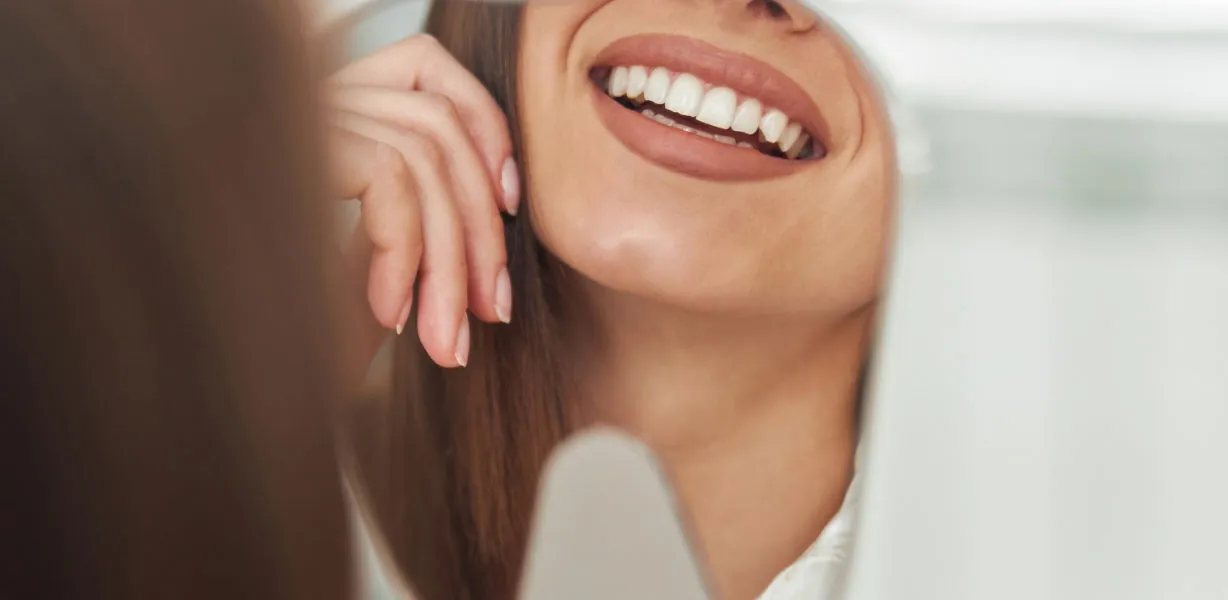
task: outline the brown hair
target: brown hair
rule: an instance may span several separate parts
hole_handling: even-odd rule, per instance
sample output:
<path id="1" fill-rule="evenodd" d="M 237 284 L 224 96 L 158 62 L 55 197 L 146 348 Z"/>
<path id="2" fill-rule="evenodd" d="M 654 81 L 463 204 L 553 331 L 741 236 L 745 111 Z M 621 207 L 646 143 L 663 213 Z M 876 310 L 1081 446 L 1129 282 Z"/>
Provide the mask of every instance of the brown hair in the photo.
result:
<path id="1" fill-rule="evenodd" d="M 0 440 L 5 492 L 0 497 L 0 536 L 9 555 L 0 557 L 0 598 L 343 598 L 349 594 L 348 532 L 332 448 L 331 413 L 339 387 L 325 260 L 326 220 L 314 85 L 302 32 L 289 2 L 244 0 L 154 1 L 36 0 L 0 4 L 0 286 Z"/>
<path id="2" fill-rule="evenodd" d="M 570 379 L 560 358 L 557 320 L 562 308 L 557 291 L 567 273 L 539 247 L 530 226 L 531 203 L 525 202 L 517 218 L 505 221 L 507 249 L 517 315 L 508 326 L 473 323 L 469 367 L 449 371 L 434 365 L 413 336 L 397 338 L 391 404 L 365 416 L 355 427 L 364 434 L 355 442 L 363 459 L 369 495 L 397 561 L 424 600 L 490 600 L 515 597 L 541 465 L 574 421 L 565 402 Z M 516 101 L 517 60 L 521 10 L 518 5 L 444 1 L 434 3 L 425 28 L 486 85 L 507 115 L 517 156 L 521 154 Z"/>
<path id="3" fill-rule="evenodd" d="M 517 313 L 510 325 L 490 325 L 471 320 L 473 337 L 468 368 L 446 371 L 433 363 L 412 335 L 396 339 L 392 397 L 388 404 L 358 416 L 352 430 L 362 432 L 353 442 L 361 455 L 368 492 L 395 558 L 424 600 L 496 600 L 516 597 L 540 470 L 547 455 L 582 419 L 573 403 L 574 378 L 563 359 L 560 321 L 576 316 L 567 312 L 584 309 L 562 301 L 562 292 L 572 288 L 574 274 L 540 247 L 531 228 L 532 202 L 525 198 L 517 218 L 505 221 L 507 250 Z M 507 115 L 518 163 L 524 165 L 517 105 L 521 4 L 435 0 L 424 27 L 487 87 Z M 861 399 L 869 360 L 863 366 L 856 397 Z M 522 172 L 521 181 L 529 181 L 533 174 Z"/>

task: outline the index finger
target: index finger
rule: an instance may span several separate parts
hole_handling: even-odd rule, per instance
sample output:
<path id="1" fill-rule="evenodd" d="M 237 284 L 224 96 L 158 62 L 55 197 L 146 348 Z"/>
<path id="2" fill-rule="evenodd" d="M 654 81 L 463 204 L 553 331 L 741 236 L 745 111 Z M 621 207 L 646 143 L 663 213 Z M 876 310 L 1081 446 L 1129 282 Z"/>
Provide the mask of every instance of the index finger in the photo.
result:
<path id="1" fill-rule="evenodd" d="M 503 209 L 514 215 L 518 204 L 520 188 L 519 176 L 511 156 L 512 148 L 506 116 L 484 85 L 449 53 L 433 36 L 418 34 L 387 47 L 346 67 L 333 76 L 333 81 L 342 85 L 357 85 L 429 92 L 445 96 L 453 103 L 464 126 L 479 152 L 491 178 L 494 188 L 501 191 L 500 198 Z"/>

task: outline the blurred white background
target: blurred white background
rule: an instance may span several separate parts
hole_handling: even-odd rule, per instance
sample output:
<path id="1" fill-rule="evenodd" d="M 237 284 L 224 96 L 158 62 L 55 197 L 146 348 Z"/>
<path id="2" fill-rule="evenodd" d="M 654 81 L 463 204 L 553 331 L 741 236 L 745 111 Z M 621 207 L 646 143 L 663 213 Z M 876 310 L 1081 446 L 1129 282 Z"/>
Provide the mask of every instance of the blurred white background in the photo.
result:
<path id="1" fill-rule="evenodd" d="M 910 117 L 905 148 L 915 169 L 903 200 L 900 239 L 879 358 L 863 514 L 851 592 L 855 600 L 1228 599 L 1228 202 L 1228 2 L 1219 0 L 830 0 L 817 3 L 867 49 Z M 426 3 L 410 1 L 386 9 L 359 25 L 348 49 L 354 57 L 417 30 Z"/>
<path id="2" fill-rule="evenodd" d="M 1228 389 L 1228 137 L 1228 3 L 1192 2 L 869 0 L 845 5 L 847 24 L 883 63 L 901 96 L 912 106 L 928 143 L 930 171 L 915 181 L 907 194 L 882 348 L 853 599 L 1228 599 Z"/>

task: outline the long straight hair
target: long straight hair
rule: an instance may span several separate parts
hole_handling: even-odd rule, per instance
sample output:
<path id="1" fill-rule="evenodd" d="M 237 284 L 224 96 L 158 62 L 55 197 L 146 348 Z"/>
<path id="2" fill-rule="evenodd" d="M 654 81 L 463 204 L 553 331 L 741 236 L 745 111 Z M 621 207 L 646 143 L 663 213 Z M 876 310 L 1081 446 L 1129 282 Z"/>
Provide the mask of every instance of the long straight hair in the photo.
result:
<path id="1" fill-rule="evenodd" d="M 350 595 L 348 531 L 332 443 L 333 403 L 340 389 L 325 243 L 328 229 L 315 87 L 303 31 L 291 3 L 279 0 L 111 0 L 0 1 L 0 266 L 0 465 L 5 491 L 0 496 L 0 598 L 340 599 Z"/>
<path id="2" fill-rule="evenodd" d="M 447 370 L 435 366 L 412 335 L 399 337 L 395 349 L 392 398 L 388 404 L 359 419 L 354 438 L 372 507 L 398 564 L 424 600 L 495 600 L 514 597 L 536 495 L 539 472 L 548 455 L 575 423 L 566 399 L 574 387 L 560 354 L 558 318 L 564 308 L 557 290 L 568 273 L 539 246 L 530 225 L 532 202 L 524 202 L 518 217 L 504 221 L 516 316 L 508 326 L 473 323 L 470 362 L 465 369 Z M 517 158 L 522 154 L 516 99 L 517 63 L 521 8 L 517 5 L 445 1 L 434 2 L 425 28 L 488 88 L 507 115 Z"/>
<path id="3" fill-rule="evenodd" d="M 389 404 L 363 416 L 354 429 L 366 433 L 366 440 L 355 440 L 366 455 L 364 470 L 375 510 L 397 561 L 424 600 L 496 600 L 513 598 L 517 591 L 541 466 L 551 450 L 581 422 L 573 403 L 574 379 L 562 357 L 560 317 L 578 308 L 565 303 L 560 291 L 571 288 L 574 275 L 539 246 L 531 227 L 532 202 L 525 198 L 518 218 L 505 220 L 507 250 L 517 312 L 510 326 L 474 323 L 469 368 L 445 371 L 434 364 L 411 335 L 396 340 L 393 388 Z M 516 99 L 522 7 L 518 4 L 435 0 L 424 27 L 486 86 L 506 113 L 517 158 L 524 156 Z M 858 427 L 870 361 L 868 352 L 858 385 Z M 533 173 L 522 171 L 521 181 L 529 182 Z"/>

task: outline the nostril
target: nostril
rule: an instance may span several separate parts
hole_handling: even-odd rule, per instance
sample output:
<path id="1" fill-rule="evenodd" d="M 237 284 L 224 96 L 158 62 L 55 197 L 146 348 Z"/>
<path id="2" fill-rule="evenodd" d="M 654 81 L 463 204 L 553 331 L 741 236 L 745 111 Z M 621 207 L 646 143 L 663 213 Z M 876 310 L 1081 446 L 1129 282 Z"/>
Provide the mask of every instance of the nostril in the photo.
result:
<path id="1" fill-rule="evenodd" d="M 753 0 L 749 3 L 749 7 L 754 11 L 760 12 L 765 15 L 773 19 L 788 19 L 791 17 L 785 7 L 776 0 Z"/>

